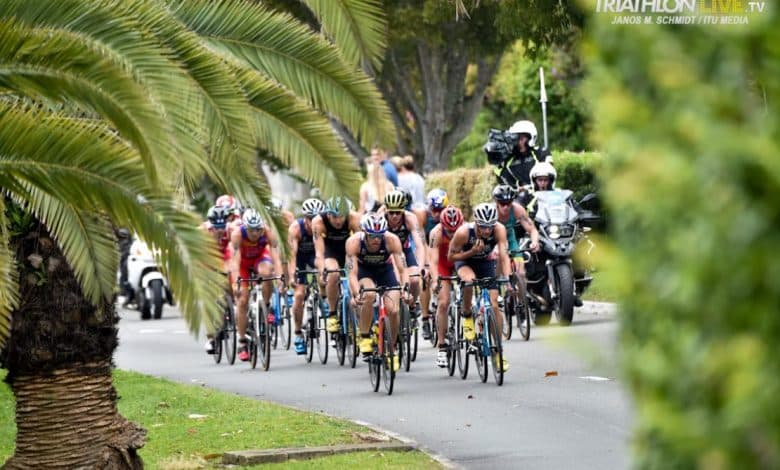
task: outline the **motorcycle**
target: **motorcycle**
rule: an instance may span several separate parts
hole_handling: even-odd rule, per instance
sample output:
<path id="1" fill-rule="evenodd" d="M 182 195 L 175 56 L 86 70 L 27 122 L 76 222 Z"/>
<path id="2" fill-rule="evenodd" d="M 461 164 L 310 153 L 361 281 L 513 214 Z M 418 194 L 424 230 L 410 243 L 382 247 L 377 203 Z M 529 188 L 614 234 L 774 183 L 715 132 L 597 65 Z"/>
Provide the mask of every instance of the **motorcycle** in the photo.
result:
<path id="1" fill-rule="evenodd" d="M 578 244 L 586 244 L 588 253 L 593 249 L 594 245 L 588 238 L 589 225 L 597 222 L 601 218 L 580 207 L 595 199 L 595 194 L 588 194 L 578 203 L 574 201 L 570 190 L 536 191 L 537 206 L 535 220 L 539 233 L 540 252 L 533 255 L 526 265 L 527 284 L 531 299 L 531 308 L 534 315 L 534 323 L 538 325 L 548 324 L 553 313 L 561 325 L 568 325 L 572 323 L 575 298 L 582 295 L 591 283 L 592 279 L 587 268 L 573 265 L 572 256 Z"/>
<path id="2" fill-rule="evenodd" d="M 145 243 L 136 237 L 131 246 L 128 261 L 128 281 L 131 292 L 143 320 L 153 318 L 158 319 L 162 317 L 163 305 L 166 301 L 173 307 L 174 301 L 167 281 L 159 269 L 153 253 Z"/>

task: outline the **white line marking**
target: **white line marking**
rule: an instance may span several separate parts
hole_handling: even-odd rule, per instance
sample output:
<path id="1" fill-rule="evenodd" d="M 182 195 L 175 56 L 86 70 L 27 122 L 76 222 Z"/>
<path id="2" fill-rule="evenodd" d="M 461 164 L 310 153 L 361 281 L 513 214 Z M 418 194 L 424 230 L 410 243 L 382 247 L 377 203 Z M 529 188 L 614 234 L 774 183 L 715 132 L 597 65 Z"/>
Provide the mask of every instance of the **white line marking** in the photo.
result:
<path id="1" fill-rule="evenodd" d="M 578 377 L 581 379 L 593 381 L 611 381 L 614 379 L 610 378 L 595 376 L 584 376 L 582 377 Z"/>
<path id="2" fill-rule="evenodd" d="M 162 333 L 165 331 L 162 329 L 140 329 L 139 332 L 139 334 L 153 334 Z"/>

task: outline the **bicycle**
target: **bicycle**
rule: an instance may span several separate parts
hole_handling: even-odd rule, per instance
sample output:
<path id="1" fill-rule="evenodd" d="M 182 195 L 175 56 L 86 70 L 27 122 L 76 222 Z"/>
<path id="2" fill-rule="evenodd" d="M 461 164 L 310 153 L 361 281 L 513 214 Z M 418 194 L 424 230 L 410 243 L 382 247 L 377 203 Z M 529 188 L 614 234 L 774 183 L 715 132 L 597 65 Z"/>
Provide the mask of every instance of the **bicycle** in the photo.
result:
<path id="1" fill-rule="evenodd" d="M 360 286 L 360 298 L 364 292 L 374 292 L 378 295 L 374 305 L 374 321 L 377 325 L 375 346 L 372 355 L 368 358 L 370 383 L 374 392 L 378 391 L 381 377 L 388 395 L 392 394 L 396 375 L 394 368 L 394 342 L 390 337 L 391 330 L 389 317 L 387 316 L 384 301 L 384 293 L 391 291 L 401 291 L 401 286 L 368 288 Z"/>
<path id="2" fill-rule="evenodd" d="M 250 356 L 250 364 L 252 369 L 256 368 L 258 356 L 260 356 L 262 369 L 267 371 L 270 366 L 271 343 L 270 345 L 270 326 L 268 322 L 266 307 L 262 292 L 261 286 L 263 282 L 282 279 L 281 275 L 270 277 L 251 277 L 246 279 L 238 278 L 236 282 L 239 287 L 242 282 L 247 282 L 250 286 L 248 312 L 248 321 L 246 334 Z"/>
<path id="3" fill-rule="evenodd" d="M 271 329 L 271 340 L 273 349 L 277 349 L 279 339 L 281 336 L 283 349 L 289 350 L 291 344 L 292 330 L 292 325 L 290 313 L 291 307 L 290 296 L 288 293 L 282 294 L 277 287 L 274 287 L 271 304 L 274 311 L 274 322 Z"/>
<path id="4" fill-rule="evenodd" d="M 459 290 L 455 288 L 454 283 L 460 280 L 458 276 L 439 276 L 437 285 L 433 293 L 438 294 L 441 287 L 441 281 L 452 281 L 453 285 L 450 290 L 450 295 L 456 297 L 451 300 L 447 310 L 448 322 L 445 337 L 445 342 L 447 346 L 447 371 L 449 376 L 454 376 L 456 362 L 460 362 L 455 358 L 458 357 L 461 350 L 460 343 L 457 332 L 458 325 L 457 320 L 459 317 Z M 466 375 L 468 366 L 466 363 Z M 437 317 L 439 312 L 436 312 Z"/>
<path id="5" fill-rule="evenodd" d="M 350 301 L 349 281 L 343 268 L 338 270 L 325 270 L 326 274 L 332 272 L 340 272 L 339 293 L 339 297 L 337 302 L 340 320 L 339 325 L 339 331 L 331 334 L 334 341 L 339 365 L 343 366 L 346 360 L 351 368 L 356 368 L 358 352 L 357 333 L 358 329 L 357 324 L 357 315 Z"/>
<path id="6" fill-rule="evenodd" d="M 232 366 L 235 362 L 237 349 L 236 346 L 237 341 L 236 334 L 235 309 L 232 296 L 226 293 L 223 300 L 222 313 L 223 322 L 219 331 L 215 334 L 214 341 L 214 359 L 217 364 L 221 363 L 223 350 L 227 361 Z"/>
<path id="7" fill-rule="evenodd" d="M 307 282 L 304 297 L 304 318 L 302 330 L 307 347 L 306 358 L 306 362 L 309 363 L 313 360 L 314 343 L 320 341 L 319 315 L 320 305 L 320 297 L 319 284 L 316 277 L 319 273 L 317 269 L 305 270 L 296 270 L 296 278 L 301 274 L 306 275 Z"/>
<path id="8" fill-rule="evenodd" d="M 491 362 L 494 378 L 497 385 L 502 386 L 504 377 L 503 364 L 503 351 L 501 341 L 501 335 L 496 324 L 495 314 L 491 305 L 488 286 L 496 282 L 500 284 L 510 282 L 506 279 L 496 279 L 488 277 L 461 283 L 461 288 L 474 287 L 480 291 L 475 293 L 477 317 L 475 321 L 475 327 L 478 322 L 481 326 L 474 341 L 468 346 L 469 352 L 474 354 L 476 369 L 483 384 L 487 381 L 488 362 Z"/>
<path id="9" fill-rule="evenodd" d="M 398 352 L 399 358 L 406 372 L 410 371 L 411 362 L 416 360 L 418 341 L 416 322 L 412 319 L 410 308 L 406 302 L 402 301 L 399 307 L 399 317 Z M 405 286 L 403 290 L 408 291 L 408 286 Z M 419 275 L 410 275 L 410 277 L 415 276 L 420 276 Z"/>
<path id="10" fill-rule="evenodd" d="M 504 336 L 507 340 L 511 339 L 513 318 L 517 321 L 517 325 L 522 338 L 526 341 L 530 340 L 531 324 L 531 314 L 529 293 L 522 282 L 517 273 L 515 257 L 523 257 L 525 263 L 529 258 L 530 250 L 526 249 L 511 250 L 509 254 L 512 275 L 509 280 L 514 288 L 514 293 L 505 297 L 505 321 L 502 329 Z M 522 295 L 523 300 L 518 302 Z"/>

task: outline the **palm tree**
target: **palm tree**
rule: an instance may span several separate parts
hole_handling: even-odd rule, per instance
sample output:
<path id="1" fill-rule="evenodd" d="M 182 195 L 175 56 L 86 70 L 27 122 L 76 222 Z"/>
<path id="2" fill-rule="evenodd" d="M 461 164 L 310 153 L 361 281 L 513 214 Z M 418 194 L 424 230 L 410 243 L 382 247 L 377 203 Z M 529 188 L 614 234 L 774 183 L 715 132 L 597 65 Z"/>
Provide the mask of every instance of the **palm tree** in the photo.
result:
<path id="1" fill-rule="evenodd" d="M 306 2 L 329 34 L 318 34 L 288 15 L 245 1 L 167 0 L 57 0 L 46 2 L 11 0 L 0 2 L 0 168 L 0 364 L 8 370 L 6 380 L 16 397 L 17 449 L 5 468 L 135 468 L 143 465 L 136 451 L 143 445 L 145 430 L 119 416 L 109 368 L 117 340 L 117 317 L 113 301 L 117 256 L 113 226 L 129 226 L 156 249 L 189 326 L 196 333 L 204 320 L 213 323 L 210 306 L 221 290 L 216 247 L 197 229 L 198 217 L 185 208 L 186 196 L 204 176 L 261 211 L 269 195 L 264 176 L 255 169 L 259 147 L 329 194 L 355 195 L 359 177 L 354 163 L 328 122 L 335 118 L 367 143 L 391 136 L 389 113 L 370 79 L 354 65 L 374 62 L 382 52 L 384 21 L 376 2 L 337 2 L 341 9 L 314 0 Z"/>

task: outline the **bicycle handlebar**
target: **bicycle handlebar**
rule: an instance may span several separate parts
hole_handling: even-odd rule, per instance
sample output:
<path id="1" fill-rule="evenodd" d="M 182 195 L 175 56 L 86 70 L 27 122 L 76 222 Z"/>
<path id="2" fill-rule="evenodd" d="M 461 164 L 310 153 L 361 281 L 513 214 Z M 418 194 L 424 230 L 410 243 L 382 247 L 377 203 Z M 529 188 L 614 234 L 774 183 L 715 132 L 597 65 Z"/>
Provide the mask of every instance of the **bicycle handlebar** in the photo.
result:
<path id="1" fill-rule="evenodd" d="M 359 292 L 360 297 L 365 292 L 377 292 L 381 295 L 388 291 L 401 291 L 403 287 L 399 286 L 391 287 L 380 286 L 373 288 L 368 288 L 361 285 Z"/>
<path id="2" fill-rule="evenodd" d="M 259 283 L 276 280 L 283 280 L 285 276 L 281 275 L 276 276 L 266 277 L 257 277 L 243 278 L 239 277 L 236 281 L 236 283 L 239 287 L 242 282 L 250 283 L 255 282 Z"/>
<path id="3" fill-rule="evenodd" d="M 495 282 L 499 284 L 504 284 L 510 282 L 508 278 L 495 278 L 487 277 L 485 278 L 474 279 L 473 281 L 465 281 L 461 283 L 463 287 L 472 287 L 474 286 L 485 287 Z"/>

